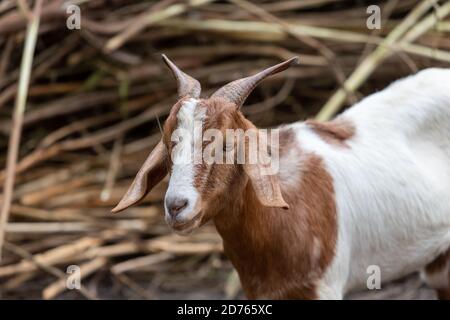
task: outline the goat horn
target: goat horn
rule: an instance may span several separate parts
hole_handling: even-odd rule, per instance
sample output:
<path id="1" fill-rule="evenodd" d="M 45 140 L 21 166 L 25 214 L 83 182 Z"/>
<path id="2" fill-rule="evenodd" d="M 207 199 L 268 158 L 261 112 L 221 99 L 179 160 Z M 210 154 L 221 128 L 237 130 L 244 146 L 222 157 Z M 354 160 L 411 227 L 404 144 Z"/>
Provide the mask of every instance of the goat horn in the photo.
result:
<path id="1" fill-rule="evenodd" d="M 200 98 L 201 88 L 200 83 L 195 79 L 185 73 L 178 68 L 173 62 L 168 59 L 166 55 L 162 54 L 162 59 L 170 69 L 173 75 L 177 81 L 178 87 L 178 94 L 180 99 L 184 97 L 189 96 L 193 98 Z"/>
<path id="2" fill-rule="evenodd" d="M 234 81 L 224 86 L 215 92 L 211 97 L 220 97 L 224 98 L 229 101 L 235 103 L 238 108 L 242 106 L 246 99 L 258 84 L 267 77 L 285 70 L 294 64 L 298 64 L 299 59 L 297 56 L 292 58 L 274 66 L 268 68 L 254 75 Z"/>

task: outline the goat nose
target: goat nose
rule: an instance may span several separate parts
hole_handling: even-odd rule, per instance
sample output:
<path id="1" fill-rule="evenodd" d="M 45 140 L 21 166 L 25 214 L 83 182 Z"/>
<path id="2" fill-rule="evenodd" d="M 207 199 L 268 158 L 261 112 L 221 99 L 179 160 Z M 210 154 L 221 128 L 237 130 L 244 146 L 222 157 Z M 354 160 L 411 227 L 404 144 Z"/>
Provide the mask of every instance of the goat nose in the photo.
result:
<path id="1" fill-rule="evenodd" d="M 188 203 L 188 201 L 187 199 L 183 199 L 177 198 L 179 199 L 171 199 L 166 201 L 166 206 L 169 213 L 172 217 L 176 217 L 183 209 L 187 207 Z"/>

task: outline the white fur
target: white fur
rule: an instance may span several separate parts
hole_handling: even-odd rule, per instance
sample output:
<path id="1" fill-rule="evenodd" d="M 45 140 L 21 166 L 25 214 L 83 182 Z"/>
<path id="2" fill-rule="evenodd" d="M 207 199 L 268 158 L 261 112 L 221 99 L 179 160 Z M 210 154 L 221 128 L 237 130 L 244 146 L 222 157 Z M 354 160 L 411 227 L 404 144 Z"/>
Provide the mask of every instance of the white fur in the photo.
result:
<path id="1" fill-rule="evenodd" d="M 194 185 L 194 146 L 196 142 L 194 138 L 201 139 L 201 129 L 203 118 L 205 113 L 203 108 L 198 105 L 198 100 L 191 98 L 183 103 L 177 115 L 177 127 L 171 140 L 177 142 L 173 150 L 172 157 L 173 164 L 172 168 L 172 172 L 165 198 L 168 199 L 181 198 L 188 199 L 189 205 L 183 211 L 178 214 L 177 219 L 187 221 L 194 218 L 197 212 L 194 210 L 199 199 L 199 194 Z M 166 219 L 171 219 L 166 206 L 165 204 L 165 211 Z M 200 130 L 200 136 L 199 137 L 195 130 Z"/>
<path id="2" fill-rule="evenodd" d="M 384 90 L 368 97 L 340 115 L 355 125 L 355 135 L 347 142 L 350 148 L 340 147 L 326 143 L 304 123 L 297 123 L 290 126 L 296 131 L 299 145 L 303 150 L 315 153 L 323 159 L 327 169 L 333 178 L 338 212 L 338 240 L 335 259 L 318 286 L 320 298 L 342 298 L 347 291 L 365 288 L 368 275 L 366 271 L 369 265 L 379 265 L 382 281 L 388 281 L 419 270 L 434 259 L 437 255 L 450 247 L 450 69 L 427 69 L 407 78 L 397 81 Z M 279 175 L 290 176 L 286 172 Z"/>

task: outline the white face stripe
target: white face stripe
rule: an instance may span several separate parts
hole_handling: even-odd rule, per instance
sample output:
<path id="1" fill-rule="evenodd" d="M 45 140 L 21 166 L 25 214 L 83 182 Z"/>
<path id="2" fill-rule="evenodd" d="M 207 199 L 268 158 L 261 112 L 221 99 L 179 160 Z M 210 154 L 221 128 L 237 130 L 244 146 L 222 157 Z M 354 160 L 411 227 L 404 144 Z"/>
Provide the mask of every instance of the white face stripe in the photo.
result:
<path id="1" fill-rule="evenodd" d="M 197 212 L 194 210 L 199 198 L 198 192 L 194 186 L 194 176 L 195 174 L 193 161 L 194 149 L 194 138 L 201 139 L 201 130 L 206 109 L 198 105 L 198 100 L 192 98 L 183 102 L 177 116 L 178 121 L 176 131 L 181 135 L 172 137 L 177 143 L 171 155 L 173 159 L 172 173 L 170 178 L 169 185 L 166 195 L 166 199 L 184 199 L 188 200 L 188 205 L 177 217 L 178 220 L 188 220 L 194 218 Z M 166 218 L 170 218 L 167 208 L 165 203 Z"/>

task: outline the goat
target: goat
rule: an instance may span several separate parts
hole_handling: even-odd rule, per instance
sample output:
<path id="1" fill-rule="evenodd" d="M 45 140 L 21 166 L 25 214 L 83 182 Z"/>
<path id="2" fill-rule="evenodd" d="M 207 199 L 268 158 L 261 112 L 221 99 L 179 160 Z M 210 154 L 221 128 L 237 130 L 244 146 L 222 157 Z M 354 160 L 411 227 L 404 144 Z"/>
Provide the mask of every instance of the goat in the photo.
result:
<path id="1" fill-rule="evenodd" d="M 186 234 L 212 220 L 223 240 L 224 251 L 238 272 L 245 293 L 248 298 L 291 299 L 342 299 L 347 292 L 367 287 L 368 267 L 374 265 L 380 268 L 382 281 L 390 281 L 419 270 L 429 285 L 438 290 L 439 298 L 450 298 L 449 268 L 450 252 L 450 69 L 428 69 L 394 83 L 385 89 L 364 99 L 328 123 L 309 120 L 279 127 L 279 171 L 272 174 L 262 174 L 263 163 L 192 163 L 191 147 L 194 142 L 205 148 L 204 141 L 185 138 L 174 140 L 173 134 L 178 128 L 193 133 L 195 122 L 200 122 L 203 131 L 213 128 L 223 132 L 227 129 L 258 130 L 243 114 L 240 109 L 247 97 L 262 80 L 298 62 L 296 57 L 253 75 L 227 84 L 207 99 L 200 99 L 200 83 L 183 72 L 163 55 L 164 60 L 177 80 L 179 100 L 173 107 L 164 125 L 163 137 L 146 160 L 126 194 L 112 211 L 117 212 L 137 203 L 170 172 L 170 180 L 165 199 L 165 219 L 175 232 Z M 234 139 L 230 148 L 246 147 L 247 139 Z M 189 161 L 177 164 L 172 161 L 174 156 L 183 157 Z"/>

